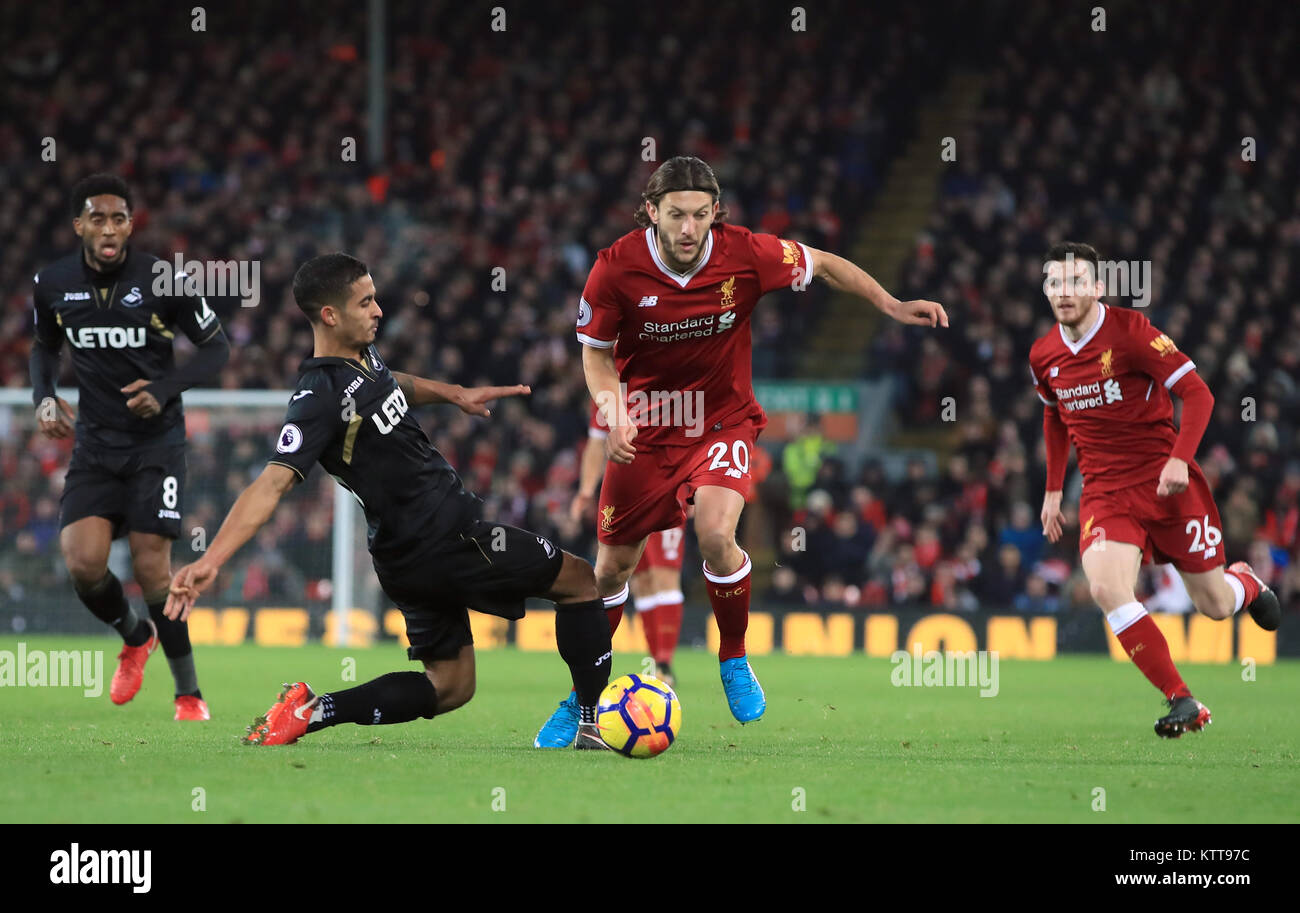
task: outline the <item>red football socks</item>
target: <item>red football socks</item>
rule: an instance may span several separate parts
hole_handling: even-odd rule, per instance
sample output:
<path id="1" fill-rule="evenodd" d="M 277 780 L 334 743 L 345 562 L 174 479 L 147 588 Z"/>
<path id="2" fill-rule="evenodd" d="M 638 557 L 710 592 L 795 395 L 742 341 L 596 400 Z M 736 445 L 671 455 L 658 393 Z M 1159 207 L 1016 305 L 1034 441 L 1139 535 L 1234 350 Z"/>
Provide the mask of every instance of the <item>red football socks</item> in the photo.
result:
<path id="1" fill-rule="evenodd" d="M 629 597 L 630 589 L 626 583 L 616 595 L 602 598 L 604 603 L 609 623 L 609 627 L 611 638 L 616 631 L 622 619 L 625 605 Z"/>
<path id="2" fill-rule="evenodd" d="M 748 555 L 741 551 L 745 558 L 740 568 L 732 574 L 720 576 L 712 572 L 705 562 L 704 571 L 710 601 L 720 634 L 719 659 L 724 660 L 746 656 L 745 637 L 748 621 L 752 564 Z"/>
<path id="3" fill-rule="evenodd" d="M 1143 611 L 1142 616 L 1116 635 L 1118 640 L 1134 663 L 1152 684 L 1157 687 L 1166 698 L 1186 697 L 1191 694 L 1171 659 L 1167 642 L 1152 618 Z"/>
<path id="4" fill-rule="evenodd" d="M 656 631 L 651 648 L 651 654 L 658 665 L 670 665 L 679 639 L 683 615 L 683 606 L 682 595 L 679 590 L 665 595 L 673 600 L 661 604 L 651 612 L 646 628 L 648 634 L 652 629 Z"/>
<path id="5" fill-rule="evenodd" d="M 1260 595 L 1260 586 L 1257 580 L 1252 575 L 1228 569 L 1225 569 L 1225 575 L 1238 581 L 1242 586 L 1245 594 L 1243 603 L 1243 607 L 1248 606 Z"/>

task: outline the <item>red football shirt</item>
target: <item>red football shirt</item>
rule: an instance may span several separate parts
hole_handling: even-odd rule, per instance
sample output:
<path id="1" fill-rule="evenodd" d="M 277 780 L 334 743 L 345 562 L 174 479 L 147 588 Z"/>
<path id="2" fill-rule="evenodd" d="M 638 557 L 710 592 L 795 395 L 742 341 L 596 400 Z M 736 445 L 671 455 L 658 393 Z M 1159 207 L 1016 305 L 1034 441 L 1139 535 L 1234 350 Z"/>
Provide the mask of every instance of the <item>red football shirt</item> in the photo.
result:
<path id="1" fill-rule="evenodd" d="M 1101 314 L 1093 328 L 1077 342 L 1069 342 L 1059 324 L 1035 342 L 1030 351 L 1031 376 L 1040 399 L 1049 407 L 1055 406 L 1068 431 L 1088 490 L 1106 492 L 1157 480 L 1177 438 L 1170 389 L 1196 365 L 1139 311 L 1100 304 Z"/>
<path id="2" fill-rule="evenodd" d="M 627 411 L 638 428 L 637 445 L 693 445 L 705 433 L 752 421 L 761 430 L 767 419 L 753 394 L 750 316 L 760 296 L 780 287 L 806 289 L 813 275 L 812 256 L 805 245 L 720 222 L 712 226 L 697 264 L 685 274 L 674 273 L 661 259 L 652 228 L 634 230 L 600 252 L 583 291 L 576 328 L 579 341 L 588 346 L 613 349 L 614 361 L 627 393 Z"/>

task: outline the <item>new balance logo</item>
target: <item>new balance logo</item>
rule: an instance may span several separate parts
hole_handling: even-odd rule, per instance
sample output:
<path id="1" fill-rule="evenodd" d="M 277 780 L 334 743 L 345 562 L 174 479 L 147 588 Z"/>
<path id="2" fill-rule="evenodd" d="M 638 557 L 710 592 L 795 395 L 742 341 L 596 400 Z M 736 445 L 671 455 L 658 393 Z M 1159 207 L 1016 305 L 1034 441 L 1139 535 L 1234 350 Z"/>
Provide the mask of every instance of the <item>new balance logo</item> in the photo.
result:
<path id="1" fill-rule="evenodd" d="M 658 296 L 646 296 L 641 298 L 638 307 L 652 307 L 657 306 Z"/>

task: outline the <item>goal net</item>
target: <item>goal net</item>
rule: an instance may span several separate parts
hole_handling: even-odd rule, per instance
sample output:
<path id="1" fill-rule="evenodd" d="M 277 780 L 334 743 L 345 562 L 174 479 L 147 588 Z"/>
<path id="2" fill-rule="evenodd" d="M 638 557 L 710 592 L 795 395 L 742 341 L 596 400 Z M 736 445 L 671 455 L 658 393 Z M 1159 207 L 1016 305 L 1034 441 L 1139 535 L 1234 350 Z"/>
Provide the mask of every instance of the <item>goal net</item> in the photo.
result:
<path id="1" fill-rule="evenodd" d="M 190 623 L 195 644 L 257 643 L 287 645 L 318 638 L 333 644 L 364 645 L 383 632 L 398 634 L 368 558 L 365 517 L 354 497 L 318 467 L 283 499 L 268 524 L 226 564 L 214 585 L 202 595 Z M 106 629 L 77 600 L 59 546 L 59 501 L 74 442 L 47 440 L 37 429 L 30 389 L 0 389 L 0 601 L 0 633 L 103 633 Z M 262 470 L 271 455 L 292 391 L 195 390 L 184 393 L 187 433 L 187 477 L 179 492 L 183 530 L 172 551 L 172 571 L 198 558 L 214 537 L 237 496 Z M 127 537 L 114 541 L 108 565 L 125 586 L 134 607 L 143 612 L 142 592 L 134 581 Z M 63 389 L 59 394 L 76 407 L 77 391 Z"/>

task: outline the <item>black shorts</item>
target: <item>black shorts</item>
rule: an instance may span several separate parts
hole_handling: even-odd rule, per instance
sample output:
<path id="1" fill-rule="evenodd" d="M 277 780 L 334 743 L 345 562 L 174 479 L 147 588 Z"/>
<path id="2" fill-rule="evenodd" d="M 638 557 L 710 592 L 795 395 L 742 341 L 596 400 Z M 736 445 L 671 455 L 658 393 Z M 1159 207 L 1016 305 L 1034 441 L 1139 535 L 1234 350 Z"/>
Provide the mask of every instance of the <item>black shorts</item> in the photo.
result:
<path id="1" fill-rule="evenodd" d="M 467 608 L 515 621 L 523 616 L 526 597 L 540 597 L 550 591 L 564 562 L 561 550 L 548 540 L 520 528 L 476 519 L 399 572 L 375 564 L 380 584 L 404 614 L 409 642 L 408 658 L 419 661 L 453 659 L 462 647 L 473 643 Z"/>
<path id="2" fill-rule="evenodd" d="M 173 540 L 180 537 L 183 508 L 183 493 L 186 477 L 185 446 L 171 444 L 121 450 L 93 450 L 78 443 L 74 450 L 65 481 L 60 508 L 60 529 L 87 516 L 103 517 L 113 523 L 113 538 L 119 538 L 129 531 L 157 534 Z"/>

